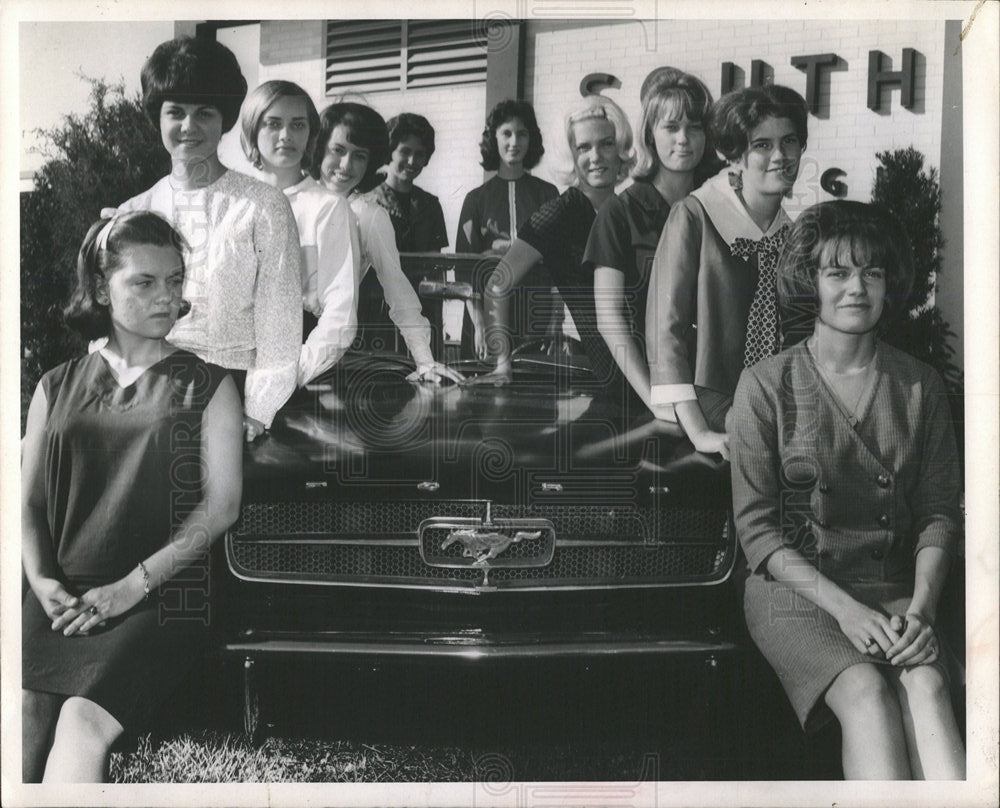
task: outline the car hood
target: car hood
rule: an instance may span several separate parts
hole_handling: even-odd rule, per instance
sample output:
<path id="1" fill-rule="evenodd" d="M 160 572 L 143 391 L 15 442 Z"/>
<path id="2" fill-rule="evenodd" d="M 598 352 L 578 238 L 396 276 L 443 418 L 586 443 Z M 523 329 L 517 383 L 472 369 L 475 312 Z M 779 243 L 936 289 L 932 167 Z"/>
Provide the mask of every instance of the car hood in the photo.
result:
<path id="1" fill-rule="evenodd" d="M 318 382 L 298 391 L 276 418 L 269 435 L 252 446 L 245 456 L 244 476 L 248 494 L 257 500 L 300 496 L 303 491 L 337 491 L 337 497 L 349 499 L 428 497 L 447 499 L 486 499 L 525 503 L 550 494 L 564 501 L 635 501 L 636 493 L 684 498 L 685 503 L 729 507 L 729 466 L 719 457 L 696 453 L 677 425 L 653 419 L 648 411 L 629 416 L 624 408 L 595 393 L 588 376 L 560 362 L 517 361 L 513 381 L 505 386 L 447 384 L 439 387 L 405 381 L 413 364 L 392 355 L 350 354 Z M 465 363 L 464 372 L 485 370 L 485 366 Z"/>

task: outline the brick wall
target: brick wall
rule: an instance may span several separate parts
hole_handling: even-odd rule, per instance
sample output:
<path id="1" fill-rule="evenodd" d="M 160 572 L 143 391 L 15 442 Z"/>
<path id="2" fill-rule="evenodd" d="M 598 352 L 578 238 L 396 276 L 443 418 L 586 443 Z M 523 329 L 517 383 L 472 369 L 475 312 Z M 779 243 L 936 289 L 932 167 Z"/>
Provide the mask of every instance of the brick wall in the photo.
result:
<path id="1" fill-rule="evenodd" d="M 529 19 L 526 38 L 525 93 L 534 105 L 545 140 L 546 154 L 534 173 L 563 187 L 558 169 L 570 166 L 562 135 L 562 118 L 568 103 L 579 97 L 579 81 L 590 72 L 612 73 L 622 81 L 621 89 L 604 91 L 622 105 L 634 125 L 639 117 L 638 89 L 644 76 L 653 68 L 667 63 L 700 76 L 715 95 L 719 94 L 722 61 L 735 62 L 748 81 L 752 59 L 762 59 L 773 70 L 773 81 L 805 93 L 806 75 L 789 63 L 792 56 L 833 52 L 841 58 L 843 69 L 828 72 L 820 85 L 821 111 L 809 117 L 809 140 L 795 192 L 787 207 L 793 216 L 810 204 L 832 198 L 818 186 L 821 173 L 832 166 L 844 170 L 849 199 L 868 200 L 874 178 L 877 151 L 913 146 L 925 155 L 928 166 L 941 167 L 945 21 L 773 21 L 638 20 L 617 22 Z M 452 248 L 462 199 L 483 180 L 477 145 L 485 115 L 485 84 L 395 92 L 369 93 L 366 100 L 387 118 L 401 111 L 415 111 L 427 116 L 437 131 L 437 151 L 418 183 L 441 198 Z M 324 21 L 276 21 L 262 23 L 260 81 L 277 78 L 293 80 L 308 90 L 321 110 L 330 100 L 324 97 Z M 899 89 L 883 90 L 883 111 L 867 109 L 868 50 L 877 49 L 888 55 L 887 69 L 900 69 L 904 46 L 918 51 L 915 106 L 911 111 L 901 107 Z M 960 289 L 939 302 L 961 334 L 962 306 Z M 963 235 L 958 225 L 955 232 L 944 232 L 946 242 L 960 245 Z M 961 277 L 959 266 L 950 270 L 951 278 Z"/>
<path id="2" fill-rule="evenodd" d="M 720 90 L 722 61 L 735 62 L 748 82 L 752 59 L 764 60 L 773 70 L 773 81 L 806 93 L 806 75 L 789 63 L 792 56 L 835 52 L 847 68 L 829 72 L 820 85 L 820 115 L 810 115 L 808 145 L 793 198 L 786 203 L 792 217 L 809 205 L 833 198 L 818 185 L 821 173 L 832 166 L 844 170 L 849 199 L 868 201 L 875 176 L 876 152 L 912 146 L 924 154 L 926 167 L 942 168 L 942 122 L 946 21 L 712 21 L 690 20 L 660 20 L 605 23 L 532 22 L 528 25 L 525 87 L 546 137 L 546 154 L 535 173 L 555 182 L 560 159 L 562 116 L 569 101 L 578 98 L 581 78 L 592 72 L 612 73 L 622 81 L 621 90 L 604 90 L 622 106 L 635 126 L 640 112 L 638 93 L 642 80 L 652 68 L 668 63 L 701 77 L 716 97 Z M 962 215 L 942 215 L 944 273 L 937 289 L 937 304 L 956 332 L 957 363 L 963 366 L 962 345 L 964 311 L 962 251 Z M 868 52 L 877 48 L 888 56 L 884 69 L 900 70 L 904 46 L 917 50 L 915 106 L 909 111 L 900 105 L 900 89 L 882 89 L 883 108 L 878 112 L 867 108 Z M 957 185 L 942 183 L 943 205 L 961 204 L 961 178 Z M 954 170 L 941 177 L 954 183 Z M 949 108 L 961 104 L 960 92 Z M 962 147 L 955 143 L 943 145 L 948 150 Z"/>
<path id="3" fill-rule="evenodd" d="M 944 21 L 740 21 L 662 20 L 655 22 L 582 23 L 578 27 L 535 22 L 528 29 L 525 85 L 537 111 L 540 126 L 555 148 L 561 138 L 562 116 L 568 102 L 579 97 L 580 79 L 592 72 L 610 72 L 622 81 L 621 89 L 604 91 L 624 108 L 634 126 L 639 116 L 638 90 L 642 80 L 652 68 L 668 63 L 701 77 L 716 97 L 720 91 L 721 62 L 730 60 L 743 70 L 748 81 L 752 59 L 763 59 L 773 70 L 773 81 L 805 93 L 806 74 L 790 65 L 791 56 L 835 52 L 846 64 L 846 69 L 830 72 L 821 85 L 821 118 L 810 114 L 808 143 L 791 213 L 831 197 L 819 188 L 819 175 L 830 166 L 843 169 L 850 199 L 868 200 L 874 178 L 876 151 L 914 145 L 934 167 L 940 166 Z M 883 112 L 867 109 L 868 50 L 877 48 L 886 54 L 892 69 L 900 69 L 903 46 L 917 49 L 916 103 L 912 111 L 900 107 L 898 90 L 883 90 Z M 535 173 L 551 178 L 557 165 L 555 149 L 547 147 L 548 152 Z"/>
<path id="4" fill-rule="evenodd" d="M 526 47 L 526 94 L 535 106 L 548 151 L 534 173 L 560 185 L 557 169 L 569 163 L 562 140 L 562 116 L 568 102 L 579 97 L 579 81 L 590 72 L 610 72 L 622 80 L 622 89 L 604 91 L 620 103 L 635 124 L 639 116 L 638 86 L 652 68 L 668 63 L 700 76 L 715 94 L 719 93 L 721 61 L 732 61 L 749 76 L 751 59 L 762 59 L 773 69 L 773 81 L 805 92 L 806 74 L 790 65 L 791 56 L 828 52 L 839 55 L 847 68 L 830 72 L 821 84 L 821 116 L 810 115 L 808 144 L 791 212 L 829 197 L 819 186 L 819 175 L 830 166 L 844 170 L 849 198 L 868 200 L 874 175 L 876 151 L 912 145 L 924 153 L 930 165 L 940 165 L 944 21 L 730 21 L 674 20 L 611 22 L 529 22 Z M 441 197 L 450 234 L 454 234 L 464 193 L 482 181 L 477 144 L 485 114 L 485 86 L 467 86 L 367 94 L 367 99 L 385 118 L 407 109 L 425 114 L 437 130 L 437 152 L 419 183 Z M 329 101 L 323 95 L 324 66 L 322 52 L 324 21 L 270 21 L 262 24 L 260 81 L 278 77 L 295 81 L 308 90 L 321 109 Z M 883 90 L 886 105 L 882 113 L 867 109 L 868 50 L 878 48 L 888 55 L 893 69 L 900 68 L 903 46 L 918 50 L 916 107 L 907 111 L 899 105 L 899 90 Z"/>

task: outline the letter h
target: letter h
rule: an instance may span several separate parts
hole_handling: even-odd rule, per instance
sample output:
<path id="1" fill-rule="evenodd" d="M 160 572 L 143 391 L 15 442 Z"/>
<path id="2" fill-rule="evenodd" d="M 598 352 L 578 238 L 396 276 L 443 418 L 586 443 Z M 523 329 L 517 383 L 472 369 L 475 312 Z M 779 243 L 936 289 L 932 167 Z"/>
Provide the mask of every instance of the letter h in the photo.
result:
<path id="1" fill-rule="evenodd" d="M 877 49 L 869 51 L 867 106 L 875 112 L 881 109 L 881 89 L 886 86 L 891 87 L 899 85 L 901 89 L 900 104 L 907 109 L 913 108 L 914 102 L 915 68 L 915 59 L 916 51 L 911 48 L 904 48 L 902 56 L 902 70 L 894 71 L 883 69 L 883 61 L 887 58 L 885 54 Z"/>

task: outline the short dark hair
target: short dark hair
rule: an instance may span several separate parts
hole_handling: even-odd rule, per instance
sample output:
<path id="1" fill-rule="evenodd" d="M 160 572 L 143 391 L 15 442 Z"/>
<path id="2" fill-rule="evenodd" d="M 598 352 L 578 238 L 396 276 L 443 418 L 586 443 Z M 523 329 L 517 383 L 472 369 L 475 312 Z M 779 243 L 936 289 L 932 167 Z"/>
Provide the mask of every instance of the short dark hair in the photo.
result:
<path id="1" fill-rule="evenodd" d="M 495 132 L 506 122 L 514 118 L 520 119 L 529 131 L 529 144 L 523 164 L 526 169 L 530 169 L 537 165 L 544 153 L 542 137 L 533 108 L 530 104 L 524 101 L 508 99 L 497 103 L 487 117 L 480 143 L 480 150 L 482 157 L 481 167 L 489 171 L 497 171 L 501 163 Z"/>
<path id="2" fill-rule="evenodd" d="M 779 85 L 768 85 L 763 87 L 750 87 L 728 93 L 715 102 L 709 114 L 709 133 L 714 146 L 728 161 L 735 161 L 744 155 L 749 147 L 749 134 L 767 118 L 785 118 L 792 122 L 803 149 L 806 147 L 808 110 L 807 104 L 800 94 L 790 88 Z"/>
<path id="3" fill-rule="evenodd" d="M 86 339 L 93 340 L 110 335 L 112 326 L 108 306 L 97 301 L 98 285 L 120 266 L 121 255 L 135 245 L 169 246 L 176 249 L 182 265 L 185 243 L 183 238 L 161 215 L 148 211 L 134 211 L 99 220 L 90 226 L 78 254 L 76 267 L 77 285 L 64 312 L 65 322 Z M 190 311 L 190 304 L 183 300 L 179 317 Z"/>
<path id="4" fill-rule="evenodd" d="M 418 114 L 404 112 L 389 119 L 387 123 L 389 134 L 389 150 L 390 154 L 395 151 L 400 142 L 411 136 L 419 139 L 427 153 L 428 162 L 435 151 L 435 130 L 426 118 Z"/>
<path id="5" fill-rule="evenodd" d="M 151 122 L 159 130 L 160 108 L 165 101 L 215 106 L 220 112 L 223 120 L 223 131 L 229 131 L 238 120 L 241 105 L 247 93 L 247 84 L 234 54 L 226 47 L 212 38 L 182 36 L 160 44 L 142 66 L 141 77 L 144 109 Z"/>
<path id="6" fill-rule="evenodd" d="M 348 131 L 348 141 L 355 145 L 369 150 L 369 160 L 365 174 L 355 190 L 360 193 L 370 191 L 382 182 L 377 170 L 388 161 L 390 155 L 388 129 L 384 119 L 372 108 L 363 104 L 352 102 L 338 102 L 330 105 L 324 109 L 320 115 L 319 131 L 310 168 L 313 177 L 319 180 L 322 161 L 333 131 L 339 125 L 343 125 Z"/>
<path id="7" fill-rule="evenodd" d="M 240 134 L 242 149 L 249 162 L 257 168 L 261 168 L 261 157 L 257 144 L 258 137 L 263 119 L 267 111 L 274 102 L 283 97 L 304 99 L 309 130 L 309 135 L 300 165 L 303 170 L 308 169 L 314 153 L 314 148 L 319 130 L 319 116 L 314 103 L 308 93 L 301 87 L 293 82 L 282 80 L 272 80 L 263 83 L 249 93 L 240 114 L 241 130 Z"/>
<path id="8" fill-rule="evenodd" d="M 785 344 L 791 344 L 810 334 L 819 309 L 817 275 L 821 265 L 833 266 L 882 267 L 886 274 L 886 300 L 879 327 L 910 309 L 913 302 L 910 296 L 914 275 L 911 246 L 905 231 L 896 217 L 880 206 L 855 201 L 835 200 L 813 205 L 800 214 L 788 234 L 777 268 L 777 292 Z"/>

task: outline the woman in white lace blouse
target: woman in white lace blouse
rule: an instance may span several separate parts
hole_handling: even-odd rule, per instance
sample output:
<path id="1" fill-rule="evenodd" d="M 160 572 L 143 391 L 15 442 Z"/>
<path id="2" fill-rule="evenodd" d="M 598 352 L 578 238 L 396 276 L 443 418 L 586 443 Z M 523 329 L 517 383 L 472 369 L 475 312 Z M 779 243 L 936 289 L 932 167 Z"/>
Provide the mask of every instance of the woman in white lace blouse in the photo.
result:
<path id="1" fill-rule="evenodd" d="M 216 152 L 222 135 L 236 123 L 247 86 L 234 54 L 218 42 L 183 36 L 159 45 L 142 68 L 143 103 L 150 119 L 158 128 L 173 165 L 171 173 L 145 192 L 125 202 L 118 211 L 151 210 L 167 218 L 187 242 L 184 297 L 191 305 L 190 313 L 177 321 L 167 338 L 175 346 L 189 350 L 204 360 L 230 369 L 244 393 L 244 427 L 247 440 L 252 440 L 269 428 L 276 413 L 294 391 L 301 340 L 301 300 L 298 231 L 289 203 L 280 190 L 223 166 Z"/>

